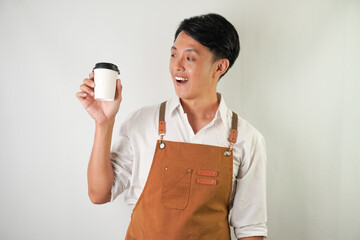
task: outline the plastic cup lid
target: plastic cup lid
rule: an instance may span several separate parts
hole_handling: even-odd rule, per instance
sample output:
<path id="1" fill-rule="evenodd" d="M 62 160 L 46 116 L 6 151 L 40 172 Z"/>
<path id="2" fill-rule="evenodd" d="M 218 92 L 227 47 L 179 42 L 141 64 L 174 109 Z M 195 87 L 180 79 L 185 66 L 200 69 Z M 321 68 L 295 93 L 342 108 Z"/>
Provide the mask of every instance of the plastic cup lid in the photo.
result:
<path id="1" fill-rule="evenodd" d="M 97 68 L 103 68 L 113 70 L 119 73 L 117 74 L 120 74 L 120 72 L 118 68 L 115 64 L 103 62 L 98 62 L 100 63 L 96 63 L 95 68 L 94 66 L 93 70 Z"/>

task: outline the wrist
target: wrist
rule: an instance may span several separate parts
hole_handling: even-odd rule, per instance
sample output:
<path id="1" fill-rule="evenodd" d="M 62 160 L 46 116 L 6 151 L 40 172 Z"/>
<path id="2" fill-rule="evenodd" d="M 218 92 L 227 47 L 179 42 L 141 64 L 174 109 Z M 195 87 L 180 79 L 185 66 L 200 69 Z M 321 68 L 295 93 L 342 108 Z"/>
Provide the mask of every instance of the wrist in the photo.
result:
<path id="1" fill-rule="evenodd" d="M 110 117 L 105 120 L 100 122 L 95 122 L 96 127 L 99 128 L 113 128 L 115 121 L 115 117 Z"/>

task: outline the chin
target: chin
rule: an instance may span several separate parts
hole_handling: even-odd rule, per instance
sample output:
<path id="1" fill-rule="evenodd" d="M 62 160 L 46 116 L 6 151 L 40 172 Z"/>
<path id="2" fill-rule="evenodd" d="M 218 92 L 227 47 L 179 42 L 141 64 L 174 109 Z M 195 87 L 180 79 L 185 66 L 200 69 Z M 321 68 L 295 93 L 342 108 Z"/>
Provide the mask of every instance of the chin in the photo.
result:
<path id="1" fill-rule="evenodd" d="M 191 91 L 189 91 L 189 89 L 178 87 L 177 88 L 176 84 L 175 82 L 174 89 L 176 94 L 179 98 L 183 99 L 187 99 L 191 98 Z"/>
<path id="2" fill-rule="evenodd" d="M 189 94 L 184 93 L 180 93 L 176 92 L 176 94 L 180 99 L 187 100 L 192 99 L 191 95 Z"/>
<path id="3" fill-rule="evenodd" d="M 175 92 L 178 97 L 182 99 L 187 97 L 186 96 L 187 94 L 182 93 L 184 92 L 180 92 L 175 89 Z"/>

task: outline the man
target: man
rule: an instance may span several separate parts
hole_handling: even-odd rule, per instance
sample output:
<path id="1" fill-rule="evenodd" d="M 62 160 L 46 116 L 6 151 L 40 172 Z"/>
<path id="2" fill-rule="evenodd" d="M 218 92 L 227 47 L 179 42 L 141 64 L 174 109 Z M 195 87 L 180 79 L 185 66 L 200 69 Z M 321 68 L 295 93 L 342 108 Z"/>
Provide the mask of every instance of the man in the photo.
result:
<path id="1" fill-rule="evenodd" d="M 126 189 L 125 201 L 129 204 L 135 205 L 125 239 L 230 239 L 229 224 L 234 227 L 236 238 L 244 240 L 260 240 L 267 235 L 266 220 L 266 184 L 265 175 L 266 155 L 264 138 L 257 130 L 226 107 L 223 97 L 216 91 L 217 83 L 233 64 L 240 51 L 238 35 L 232 24 L 218 14 L 209 14 L 185 19 L 177 30 L 172 48 L 169 68 L 177 97 L 161 104 L 143 108 L 131 114 L 123 124 L 114 147 L 110 153 L 113 126 L 121 100 L 121 82 L 118 78 L 115 101 L 111 102 L 94 101 L 93 86 L 93 72 L 84 80 L 77 97 L 96 123 L 94 143 L 88 167 L 89 197 L 93 203 L 100 204 L 112 201 Z M 231 209 L 230 224 L 227 218 Z"/>

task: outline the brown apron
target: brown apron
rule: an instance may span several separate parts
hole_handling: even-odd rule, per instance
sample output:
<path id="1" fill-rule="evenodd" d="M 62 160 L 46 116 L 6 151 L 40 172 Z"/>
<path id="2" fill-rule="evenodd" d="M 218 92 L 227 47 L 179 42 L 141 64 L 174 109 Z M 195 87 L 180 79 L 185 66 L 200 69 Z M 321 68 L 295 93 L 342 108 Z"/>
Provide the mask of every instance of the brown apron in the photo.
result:
<path id="1" fill-rule="evenodd" d="M 125 240 L 213 240 L 217 239 L 230 240 L 230 232 L 228 218 L 232 188 L 233 160 L 233 152 L 232 145 L 236 142 L 237 134 L 237 116 L 234 112 L 229 140 L 229 147 L 222 147 L 199 144 L 167 141 L 163 140 L 165 133 L 165 101 L 160 107 L 159 130 L 160 140 L 157 141 L 154 157 L 144 189 L 133 210 Z"/>

